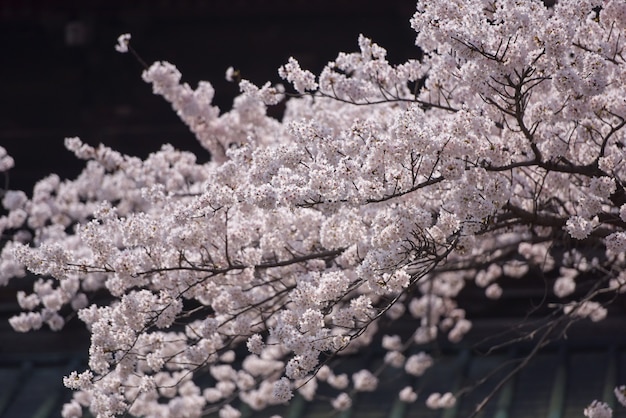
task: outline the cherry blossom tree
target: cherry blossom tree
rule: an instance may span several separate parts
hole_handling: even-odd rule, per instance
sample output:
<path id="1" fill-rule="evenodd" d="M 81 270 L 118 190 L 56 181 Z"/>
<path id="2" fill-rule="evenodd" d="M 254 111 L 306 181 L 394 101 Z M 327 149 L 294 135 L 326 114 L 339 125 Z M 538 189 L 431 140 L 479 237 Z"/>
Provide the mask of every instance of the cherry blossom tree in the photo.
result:
<path id="1" fill-rule="evenodd" d="M 208 81 L 191 88 L 172 64 L 158 61 L 145 70 L 142 78 L 167 100 L 212 157 L 210 163 L 198 164 L 193 154 L 168 146 L 142 160 L 103 146 L 93 148 L 77 138 L 67 138 L 64 145 L 86 164 L 80 176 L 66 181 L 53 174 L 41 180 L 31 193 L 6 189 L 1 200 L 7 214 L 0 219 L 5 241 L 0 260 L 0 284 L 24 276 L 27 270 L 39 276 L 31 292 L 18 292 L 17 299 L 24 312 L 9 321 L 17 332 L 41 329 L 43 325 L 59 331 L 73 311 L 91 332 L 88 369 L 71 373 L 63 382 L 75 391 L 74 400 L 63 408 L 64 417 L 81 416 L 84 407 L 100 418 L 127 413 L 137 416 L 198 416 L 218 409 L 220 417 L 239 417 L 233 402 L 238 399 L 256 410 L 289 401 L 296 390 L 309 401 L 323 382 L 337 390 L 331 403 L 338 411 L 350 407 L 353 393 L 377 390 L 379 370 L 361 370 L 350 376 L 334 372 L 330 359 L 367 349 L 381 336 L 385 365 L 419 377 L 435 360 L 424 351 L 409 354 L 437 339 L 459 342 L 473 325 L 455 298 L 469 281 L 484 289 L 486 299 L 501 297 L 504 277 L 524 277 L 529 269 L 559 273 L 552 291 L 561 303 L 551 304 L 549 319 L 533 329 L 537 350 L 561 335 L 574 320 L 603 321 L 607 305 L 626 289 L 626 163 L 624 159 L 626 112 L 626 64 L 623 50 L 626 34 L 626 3 L 620 0 L 561 0 L 550 6 L 531 0 L 419 1 L 411 23 L 424 56 L 391 66 L 384 48 L 360 35 L 357 53 L 341 53 L 316 76 L 292 58 L 278 70 L 288 86 L 257 85 L 233 75 L 242 92 L 226 113 L 211 104 L 215 92 Z M 456 393 L 421 394 L 430 408 L 450 407 L 456 403 Z M 411 336 L 387 335 L 390 323 L 412 317 L 416 327 Z M 589 417 L 610 416 L 610 407 L 597 401 L 584 412 Z M 267 107 L 285 101 L 286 110 L 280 121 L 266 115 Z M 403 402 L 416 402 L 416 392 L 407 386 L 398 395 Z M 117 47 L 120 52 L 132 51 L 129 35 L 122 35 Z M 7 173 L 14 161 L 2 151 L 0 170 Z M 196 382 L 201 374 L 211 374 L 214 384 L 204 388 Z"/>

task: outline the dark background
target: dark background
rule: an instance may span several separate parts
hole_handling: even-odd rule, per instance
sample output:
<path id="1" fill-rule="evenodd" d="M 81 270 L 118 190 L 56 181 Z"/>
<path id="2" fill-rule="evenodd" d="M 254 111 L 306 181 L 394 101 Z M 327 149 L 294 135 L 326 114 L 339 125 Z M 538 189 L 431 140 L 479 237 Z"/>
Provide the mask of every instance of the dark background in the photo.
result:
<path id="1" fill-rule="evenodd" d="M 11 188 L 30 190 L 35 181 L 52 171 L 70 177 L 79 173 L 81 165 L 63 147 L 63 139 L 68 136 L 80 136 L 83 141 L 95 145 L 102 143 L 132 155 L 145 156 L 166 142 L 197 153 L 199 160 L 206 160 L 208 155 L 196 142 L 163 98 L 152 95 L 151 86 L 141 80 L 142 65 L 129 54 L 119 54 L 114 49 L 117 37 L 123 33 L 131 33 L 133 46 L 148 64 L 158 60 L 166 60 L 176 65 L 183 74 L 183 80 L 194 88 L 199 80 L 211 81 L 216 89 L 216 102 L 223 111 L 228 109 L 238 88 L 224 79 L 225 70 L 230 66 L 240 70 L 243 77 L 257 84 L 269 81 L 278 82 L 277 68 L 291 56 L 297 57 L 303 67 L 316 73 L 340 51 L 358 51 L 357 36 L 362 33 L 388 49 L 390 62 L 398 63 L 418 55 L 409 21 L 415 10 L 415 1 L 391 0 L 379 1 L 315 0 L 267 0 L 195 1 L 191 0 L 87 1 L 1 0 L 0 7 L 0 143 L 16 159 L 16 167 L 11 173 Z"/>
<path id="2" fill-rule="evenodd" d="M 208 0 L 126 0 L 0 0 L 0 144 L 14 157 L 16 164 L 9 174 L 9 188 L 30 192 L 37 181 L 52 172 L 73 179 L 85 164 L 64 148 L 64 137 L 77 136 L 93 146 L 102 143 L 129 154 L 144 157 L 167 143 L 195 152 L 199 161 L 206 161 L 210 155 L 197 142 L 164 99 L 153 94 L 151 86 L 141 79 L 142 65 L 130 54 L 119 54 L 114 47 L 120 34 L 131 33 L 133 47 L 148 64 L 158 60 L 166 60 L 176 65 L 183 74 L 183 80 L 195 88 L 199 80 L 211 81 L 216 91 L 215 103 L 223 110 L 229 110 L 238 86 L 225 80 L 225 71 L 230 65 L 239 70 L 243 77 L 259 85 L 267 81 L 280 82 L 277 70 L 291 56 L 297 57 L 303 67 L 317 73 L 341 51 L 358 51 L 357 37 L 361 33 L 388 49 L 390 62 L 398 63 L 418 56 L 419 50 L 414 44 L 415 34 L 408 21 L 416 9 L 414 0 L 314 0 Z M 11 281 L 8 286 L 0 287 L 0 356 L 18 352 L 53 352 L 73 349 L 86 352 L 86 334 L 80 321 L 70 321 L 63 333 L 53 333 L 45 329 L 35 333 L 17 334 L 10 329 L 7 319 L 20 311 L 15 295 L 18 288 L 30 291 L 32 278 Z"/>

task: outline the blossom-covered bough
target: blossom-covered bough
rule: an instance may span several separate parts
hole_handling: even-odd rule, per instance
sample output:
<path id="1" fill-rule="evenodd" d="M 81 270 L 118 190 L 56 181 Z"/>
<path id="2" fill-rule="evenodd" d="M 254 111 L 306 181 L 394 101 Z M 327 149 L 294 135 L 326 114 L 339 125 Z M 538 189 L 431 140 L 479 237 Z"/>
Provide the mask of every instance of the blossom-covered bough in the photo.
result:
<path id="1" fill-rule="evenodd" d="M 65 417 L 80 416 L 85 407 L 100 418 L 126 413 L 138 416 L 198 416 L 218 410 L 221 417 L 239 417 L 233 402 L 238 399 L 256 409 L 289 401 L 296 389 L 310 401 L 321 383 L 337 389 L 331 405 L 340 410 L 350 407 L 353 392 L 376 390 L 379 370 L 363 370 L 349 376 L 332 371 L 336 356 L 365 349 L 381 335 L 386 365 L 420 377 L 434 360 L 419 348 L 442 338 L 458 343 L 472 326 L 455 299 L 466 283 L 473 280 L 490 299 L 501 297 L 501 277 L 523 277 L 529 268 L 560 273 L 552 291 L 563 303 L 553 304 L 551 316 L 532 330 L 537 349 L 563 335 L 571 322 L 585 318 L 598 322 L 606 316 L 606 305 L 623 290 L 626 279 L 626 163 L 624 159 L 626 112 L 626 73 L 623 46 L 626 41 L 626 3 L 620 0 L 561 0 L 549 8 L 539 1 L 494 0 L 420 1 L 411 22 L 424 56 L 391 66 L 384 49 L 361 35 L 358 53 L 342 53 L 317 76 L 305 70 L 293 58 L 278 71 L 295 92 L 267 84 L 260 88 L 243 79 L 231 111 L 223 113 L 211 105 L 214 89 L 205 81 L 193 90 L 173 65 L 160 61 L 147 68 L 142 77 L 169 102 L 213 158 L 199 165 L 192 154 L 167 146 L 143 160 L 69 138 L 65 146 L 87 165 L 74 181 L 52 175 L 38 182 L 30 198 L 22 191 L 4 190 L 2 202 L 8 213 L 0 221 L 6 239 L 0 264 L 0 282 L 32 272 L 40 276 L 31 293 L 17 294 L 24 312 L 10 321 L 20 333 L 46 326 L 58 331 L 73 310 L 91 332 L 88 370 L 66 376 L 65 385 L 78 391 L 63 411 Z M 385 335 L 389 323 L 412 317 L 416 328 L 411 336 Z M 456 402 L 454 393 L 421 394 L 431 408 L 450 407 Z M 287 106 L 281 121 L 266 116 L 266 107 L 284 100 Z M 606 416 L 608 406 L 595 402 L 584 412 L 591 417 Z M 418 395 L 411 386 L 398 393 L 401 400 L 414 403 Z M 119 52 L 129 51 L 129 35 L 120 37 Z M 0 159 L 3 173 L 13 165 L 5 152 Z M 213 384 L 201 387 L 196 379 L 209 373 Z"/>

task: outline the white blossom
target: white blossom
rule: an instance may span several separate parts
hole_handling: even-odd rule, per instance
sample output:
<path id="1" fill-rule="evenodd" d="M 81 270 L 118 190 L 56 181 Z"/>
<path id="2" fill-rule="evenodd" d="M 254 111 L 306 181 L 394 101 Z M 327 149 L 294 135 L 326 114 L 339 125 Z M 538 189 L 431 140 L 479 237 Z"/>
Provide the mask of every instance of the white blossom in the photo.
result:
<path id="1" fill-rule="evenodd" d="M 22 313 L 9 319 L 9 323 L 14 330 L 20 332 L 27 332 L 31 330 L 36 330 L 40 328 L 43 322 L 42 318 L 40 314 L 36 312 L 30 312 L 26 313 Z"/>
<path id="2" fill-rule="evenodd" d="M 401 353 L 398 351 L 390 351 L 385 355 L 384 362 L 392 366 L 397 368 L 401 368 L 404 364 L 405 360 L 405 356 Z"/>
<path id="3" fill-rule="evenodd" d="M 592 222 L 580 216 L 574 216 L 567 220 L 566 228 L 569 234 L 574 238 L 580 240 L 584 239 L 588 237 L 592 230 L 593 226 Z"/>
<path id="4" fill-rule="evenodd" d="M 406 372 L 410 374 L 415 376 L 419 376 L 423 375 L 426 370 L 434 364 L 434 362 L 431 356 L 423 352 L 419 353 L 411 356 L 406 360 L 405 367 Z"/>
<path id="5" fill-rule="evenodd" d="M 387 350 L 401 350 L 402 348 L 402 344 L 401 337 L 397 335 L 391 335 L 393 336 L 385 335 L 384 334 L 382 341 L 382 346 Z"/>
<path id="6" fill-rule="evenodd" d="M 219 412 L 219 417 L 222 418 L 237 418 L 241 417 L 241 413 L 230 405 L 226 405 L 220 409 Z"/>
<path id="7" fill-rule="evenodd" d="M 347 409 L 351 407 L 352 403 L 352 401 L 348 394 L 344 392 L 342 392 L 334 399 L 333 399 L 331 403 L 333 407 L 337 410 L 342 411 Z"/>
<path id="8" fill-rule="evenodd" d="M 575 291 L 576 285 L 574 278 L 578 273 L 578 271 L 574 269 L 567 269 L 561 268 L 560 270 L 561 276 L 555 281 L 554 286 L 554 292 L 557 297 L 562 298 L 567 296 L 571 294 Z"/>
<path id="9" fill-rule="evenodd" d="M 378 384 L 378 378 L 372 374 L 368 369 L 364 369 L 357 372 L 352 375 L 352 379 L 354 384 L 354 388 L 358 391 L 363 391 L 370 392 L 375 390 Z"/>
<path id="10" fill-rule="evenodd" d="M 432 409 L 449 408 L 453 407 L 456 403 L 456 399 L 452 393 L 448 392 L 441 394 L 437 392 L 430 394 L 426 401 L 427 406 Z"/>
<path id="11" fill-rule="evenodd" d="M 589 418 L 611 418 L 613 415 L 613 411 L 606 403 L 597 401 L 593 401 L 590 405 L 586 407 L 584 411 L 584 415 Z"/>
<path id="12" fill-rule="evenodd" d="M 573 316 L 583 318 L 588 318 L 594 322 L 598 322 L 606 318 L 607 312 L 606 308 L 599 303 L 594 301 L 584 301 L 579 303 L 575 302 L 567 304 L 564 308 L 564 312 Z"/>
<path id="13" fill-rule="evenodd" d="M 228 67 L 225 73 L 225 79 L 230 82 L 234 82 L 237 74 L 238 72 L 231 66 L 229 67 Z"/>
<path id="14" fill-rule="evenodd" d="M 332 375 L 328 376 L 327 380 L 328 384 L 337 389 L 344 389 L 348 386 L 349 382 L 349 377 L 345 374 L 336 375 L 332 374 Z"/>
<path id="15" fill-rule="evenodd" d="M 23 205 L 27 200 L 27 195 L 22 191 L 7 190 L 2 200 L 2 204 L 5 208 L 9 210 L 13 210 L 17 209 Z"/>
<path id="16" fill-rule="evenodd" d="M 122 53 L 127 53 L 128 51 L 128 46 L 131 38 L 130 34 L 126 33 L 119 36 L 117 40 L 118 41 L 115 47 L 116 51 Z"/>
<path id="17" fill-rule="evenodd" d="M 290 82 L 299 93 L 303 93 L 308 90 L 314 90 L 318 87 L 315 81 L 315 77 L 311 72 L 301 69 L 298 62 L 295 58 L 291 57 L 288 63 L 283 66 L 279 69 L 279 75 L 283 78 Z"/>
<path id="18" fill-rule="evenodd" d="M 622 406 L 626 406 L 626 386 L 622 385 L 622 386 L 617 387 L 614 389 L 614 393 L 617 399 Z"/>
<path id="19" fill-rule="evenodd" d="M 408 386 L 405 386 L 399 393 L 399 398 L 402 402 L 411 403 L 415 402 L 416 401 L 418 396 L 415 392 L 412 387 Z"/>
<path id="20" fill-rule="evenodd" d="M 80 404 L 74 400 L 73 400 L 68 403 L 64 404 L 62 410 L 61 414 L 63 418 L 82 418 L 83 414 L 82 408 Z"/>
<path id="21" fill-rule="evenodd" d="M 503 292 L 503 290 L 501 286 L 497 283 L 491 283 L 485 290 L 485 294 L 489 299 L 493 299 L 496 300 L 500 298 Z"/>
<path id="22" fill-rule="evenodd" d="M 7 153 L 5 148 L 0 146 L 0 172 L 4 172 L 10 170 L 14 165 L 14 159 L 9 155 Z"/>
<path id="23" fill-rule="evenodd" d="M 290 385 L 289 380 L 284 377 L 274 383 L 273 396 L 276 401 L 282 403 L 289 401 L 293 396 Z"/>
<path id="24" fill-rule="evenodd" d="M 63 378 L 63 382 L 66 387 L 73 389 L 88 389 L 92 386 L 93 382 L 93 375 L 91 371 L 87 370 L 87 371 L 80 373 L 75 372 L 71 372 L 69 376 Z"/>

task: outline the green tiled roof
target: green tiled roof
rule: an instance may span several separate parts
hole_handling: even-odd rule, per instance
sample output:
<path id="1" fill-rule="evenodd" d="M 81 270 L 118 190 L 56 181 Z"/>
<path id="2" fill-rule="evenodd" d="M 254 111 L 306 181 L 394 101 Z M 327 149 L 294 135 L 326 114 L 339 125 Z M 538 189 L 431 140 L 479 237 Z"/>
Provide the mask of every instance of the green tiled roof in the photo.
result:
<path id="1" fill-rule="evenodd" d="M 514 365 L 514 359 L 519 357 L 513 353 L 485 356 L 465 350 L 439 356 L 437 363 L 422 377 L 410 380 L 404 372 L 388 367 L 380 376 L 379 390 L 373 393 L 359 393 L 354 396 L 352 408 L 342 412 L 333 411 L 327 400 L 306 401 L 298 395 L 288 406 L 271 408 L 261 411 L 253 411 L 244 405 L 241 409 L 243 418 L 265 418 L 277 414 L 285 418 L 324 418 L 328 417 L 349 418 L 465 418 L 472 415 L 476 407 Z M 626 380 L 626 348 L 574 347 L 564 345 L 559 348 L 538 354 L 521 372 L 505 383 L 501 389 L 476 417 L 483 418 L 582 418 L 584 408 L 594 399 L 604 400 L 614 407 L 616 418 L 626 416 L 626 408 L 616 405 L 613 394 L 613 387 Z M 492 379 L 466 393 L 452 410 L 431 410 L 424 405 L 427 395 L 436 391 L 462 390 L 489 374 L 493 373 Z M 415 403 L 405 404 L 398 400 L 398 392 L 409 383 L 421 395 Z M 366 365 L 354 357 L 344 371 L 356 371 Z M 322 395 L 324 384 L 320 384 Z"/>
<path id="2" fill-rule="evenodd" d="M 354 395 L 352 407 L 344 412 L 334 412 L 328 400 L 337 394 L 324 383 L 320 383 L 316 400 L 308 403 L 299 394 L 286 406 L 275 406 L 262 411 L 254 411 L 245 405 L 239 405 L 244 418 L 269 417 L 276 414 L 286 418 L 413 418 L 463 418 L 471 416 L 475 408 L 516 364 L 525 355 L 524 351 L 512 351 L 487 355 L 471 349 L 431 352 L 437 361 L 422 377 L 412 378 L 402 371 L 391 367 L 385 367 L 379 376 L 379 389 L 373 393 L 364 392 Z M 604 400 L 615 408 L 615 418 L 626 417 L 626 409 L 616 404 L 613 394 L 613 387 L 626 382 L 626 346 L 610 345 L 590 345 L 578 340 L 574 345 L 566 342 L 540 353 L 518 374 L 506 382 L 479 414 L 477 418 L 567 418 L 582 417 L 582 410 L 594 399 Z M 37 418 L 60 417 L 61 405 L 71 398 L 71 392 L 62 386 L 62 377 L 71 371 L 85 367 L 86 359 L 73 352 L 48 354 L 42 353 L 0 355 L 0 417 L 30 417 Z M 465 390 L 491 373 L 491 378 L 464 394 L 454 408 L 447 410 L 430 410 L 424 404 L 429 393 Z M 336 371 L 351 374 L 365 367 L 375 368 L 381 363 L 382 354 L 343 357 Z M 410 384 L 420 396 L 415 403 L 407 404 L 398 401 L 398 391 Z"/>

